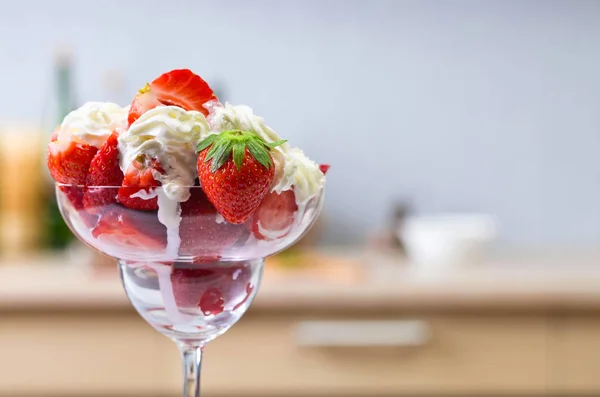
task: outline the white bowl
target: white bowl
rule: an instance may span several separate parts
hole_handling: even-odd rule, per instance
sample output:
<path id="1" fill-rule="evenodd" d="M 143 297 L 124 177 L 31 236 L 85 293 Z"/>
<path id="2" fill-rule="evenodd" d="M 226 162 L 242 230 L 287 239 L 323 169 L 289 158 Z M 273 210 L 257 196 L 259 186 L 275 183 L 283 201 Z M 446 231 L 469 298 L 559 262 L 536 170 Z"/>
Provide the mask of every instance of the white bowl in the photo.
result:
<path id="1" fill-rule="evenodd" d="M 441 268 L 451 265 L 457 265 L 477 263 L 484 260 L 486 249 L 496 237 L 496 223 L 491 216 L 484 214 L 440 214 L 408 217 L 398 232 L 400 238 L 404 241 L 408 257 L 413 263 L 423 266 Z"/>

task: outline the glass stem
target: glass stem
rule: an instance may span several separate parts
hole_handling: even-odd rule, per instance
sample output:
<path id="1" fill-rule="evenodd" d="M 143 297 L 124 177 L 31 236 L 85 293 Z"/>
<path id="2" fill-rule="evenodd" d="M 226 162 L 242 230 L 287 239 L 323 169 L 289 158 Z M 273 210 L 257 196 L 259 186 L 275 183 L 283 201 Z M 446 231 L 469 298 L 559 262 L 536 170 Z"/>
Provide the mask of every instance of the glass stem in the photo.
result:
<path id="1" fill-rule="evenodd" d="M 184 376 L 184 386 L 183 397 L 200 397 L 200 381 L 201 363 L 203 350 L 203 346 L 192 346 L 185 344 L 181 344 L 179 347 L 182 357 Z"/>

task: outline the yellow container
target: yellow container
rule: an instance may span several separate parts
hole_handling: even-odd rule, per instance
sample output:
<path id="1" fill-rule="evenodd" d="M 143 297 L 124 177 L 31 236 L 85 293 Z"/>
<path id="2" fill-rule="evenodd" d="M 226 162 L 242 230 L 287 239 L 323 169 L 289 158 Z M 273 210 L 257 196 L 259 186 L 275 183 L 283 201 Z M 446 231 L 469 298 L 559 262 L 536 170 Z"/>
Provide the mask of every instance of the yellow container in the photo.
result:
<path id="1" fill-rule="evenodd" d="M 0 255 L 25 255 L 38 248 L 42 234 L 43 209 L 42 200 L 44 189 L 48 188 L 44 176 L 42 142 L 45 136 L 39 125 L 32 123 L 0 123 Z"/>

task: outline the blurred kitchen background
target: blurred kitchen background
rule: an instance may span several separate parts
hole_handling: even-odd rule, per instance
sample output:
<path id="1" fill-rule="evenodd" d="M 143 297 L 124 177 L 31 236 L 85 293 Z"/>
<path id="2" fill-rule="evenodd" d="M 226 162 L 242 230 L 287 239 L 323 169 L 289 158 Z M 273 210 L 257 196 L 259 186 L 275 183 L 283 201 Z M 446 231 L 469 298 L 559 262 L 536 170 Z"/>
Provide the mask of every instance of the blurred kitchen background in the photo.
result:
<path id="1" fill-rule="evenodd" d="M 0 11 L 0 281 L 0 396 L 176 396 L 180 387 L 177 349 L 142 321 L 125 300 L 113 263 L 74 242 L 56 209 L 45 169 L 45 146 L 51 131 L 67 113 L 90 99 L 128 104 L 138 89 L 164 71 L 189 67 L 210 83 L 222 100 L 251 106 L 271 127 L 318 162 L 330 164 L 325 205 L 320 221 L 298 246 L 269 260 L 263 286 L 254 306 L 238 325 L 208 347 L 204 375 L 206 396 L 367 396 L 600 395 L 600 125 L 600 1 L 324 0 L 131 1 L 7 0 Z"/>

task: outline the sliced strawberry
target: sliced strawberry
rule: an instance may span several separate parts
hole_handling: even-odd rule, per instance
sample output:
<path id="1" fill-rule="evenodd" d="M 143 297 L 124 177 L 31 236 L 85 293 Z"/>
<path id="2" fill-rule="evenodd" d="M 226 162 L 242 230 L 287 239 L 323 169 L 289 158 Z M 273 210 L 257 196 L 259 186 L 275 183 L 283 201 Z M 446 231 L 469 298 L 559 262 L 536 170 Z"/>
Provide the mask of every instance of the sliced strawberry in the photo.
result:
<path id="1" fill-rule="evenodd" d="M 187 69 L 182 69 L 172 71 L 164 74 L 155 79 L 152 83 L 148 84 L 138 92 L 131 105 L 128 117 L 128 121 L 130 125 L 145 112 L 161 105 L 171 105 L 180 107 L 186 110 L 196 110 L 208 116 L 208 112 L 203 106 L 206 102 L 217 99 L 213 91 L 205 81 L 197 75 Z"/>
<path id="2" fill-rule="evenodd" d="M 143 155 L 134 160 L 126 172 L 121 186 L 118 192 L 118 201 L 125 206 L 134 209 L 146 211 L 154 211 L 158 209 L 158 202 L 156 197 L 152 197 L 152 192 L 153 188 L 160 186 L 160 182 L 155 179 L 155 173 L 163 174 L 164 170 L 157 160 Z M 134 197 L 138 195 L 141 197 Z"/>
<path id="3" fill-rule="evenodd" d="M 326 174 L 330 167 L 330 165 L 328 164 L 320 164 L 319 167 L 320 171 L 324 174 Z"/>
<path id="4" fill-rule="evenodd" d="M 231 266 L 220 263 L 182 268 L 177 265 L 172 268 L 171 279 L 175 301 L 180 308 L 199 308 L 204 315 L 215 315 L 221 313 L 226 308 L 235 310 L 247 301 L 254 288 L 251 282 L 252 273 L 249 265 L 243 264 Z"/>
<path id="5" fill-rule="evenodd" d="M 223 312 L 224 308 L 224 300 L 221 292 L 218 288 L 212 287 L 203 293 L 198 304 L 201 311 L 204 315 L 215 315 Z"/>
<path id="6" fill-rule="evenodd" d="M 191 188 L 191 197 L 186 201 L 181 203 L 181 210 L 180 235 L 181 239 L 180 250 L 180 255 L 192 256 L 196 257 L 195 263 L 205 263 L 217 261 L 220 257 L 222 250 L 234 244 L 244 230 L 244 227 L 231 224 L 222 220 L 218 223 L 218 213 L 214 207 L 210 202 L 200 187 Z"/>
<path id="7" fill-rule="evenodd" d="M 85 186 L 69 185 L 62 185 L 58 187 L 62 193 L 67 198 L 70 203 L 76 210 L 80 211 L 84 209 L 83 203 L 83 199 L 85 190 Z"/>
<path id="8" fill-rule="evenodd" d="M 52 177 L 56 182 L 71 186 L 60 186 L 59 188 L 66 196 L 74 207 L 79 210 L 83 208 L 83 195 L 84 191 L 83 187 L 85 184 L 89 166 L 98 149 L 90 145 L 79 143 L 71 142 L 66 149 L 62 147 L 60 143 L 55 140 L 49 143 L 48 148 L 48 152 L 47 165 Z"/>
<path id="9" fill-rule="evenodd" d="M 166 228 L 158 220 L 157 216 L 151 213 L 139 212 L 130 210 L 117 205 L 112 205 L 101 217 L 96 226 L 92 231 L 92 235 L 96 238 L 101 238 L 104 243 L 109 245 L 115 249 L 122 247 L 131 249 L 135 248 L 146 251 L 153 251 L 165 249 L 167 242 Z"/>
<path id="10" fill-rule="evenodd" d="M 98 151 L 92 160 L 89 169 L 86 180 L 87 189 L 83 199 L 84 206 L 89 212 L 98 213 L 101 208 L 117 201 L 118 187 L 123 183 L 123 174 L 119 166 L 118 136 L 118 132 L 113 132 L 108 139 Z"/>
<path id="11" fill-rule="evenodd" d="M 294 222 L 296 212 L 298 208 L 293 190 L 288 190 L 280 193 L 272 192 L 267 195 L 253 216 L 252 231 L 256 238 L 272 240 L 281 238 L 287 235 Z"/>
<path id="12" fill-rule="evenodd" d="M 76 185 L 85 185 L 88 171 L 90 164 L 98 149 L 95 147 L 87 144 L 72 142 L 64 149 L 58 141 L 51 141 L 48 146 L 48 152 L 47 165 L 52 177 L 55 181 L 63 184 Z"/>

